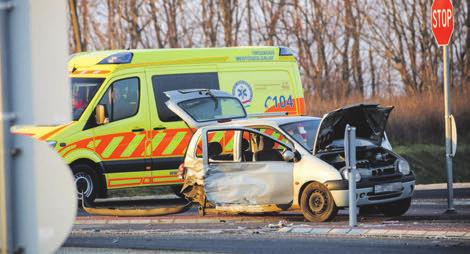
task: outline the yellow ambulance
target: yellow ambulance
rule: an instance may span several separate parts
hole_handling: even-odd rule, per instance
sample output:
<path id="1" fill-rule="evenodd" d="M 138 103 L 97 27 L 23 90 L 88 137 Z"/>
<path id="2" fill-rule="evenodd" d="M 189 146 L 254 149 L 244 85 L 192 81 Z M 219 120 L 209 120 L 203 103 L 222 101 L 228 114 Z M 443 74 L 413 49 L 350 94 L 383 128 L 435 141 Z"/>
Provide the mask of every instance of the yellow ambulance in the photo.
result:
<path id="1" fill-rule="evenodd" d="M 176 191 L 182 182 L 177 175 L 177 168 L 181 164 L 193 130 L 189 127 L 164 104 L 168 99 L 163 93 L 171 90 L 204 88 L 224 90 L 237 97 L 243 104 L 248 114 L 259 115 L 268 112 L 284 112 L 289 115 L 303 115 L 305 111 L 303 92 L 297 63 L 291 51 L 284 47 L 235 47 L 227 48 L 124 50 L 80 53 L 72 56 L 68 64 L 72 97 L 73 121 L 62 126 L 32 127 L 16 128 L 13 132 L 30 136 L 45 141 L 59 153 L 72 169 L 80 198 L 82 193 L 87 201 L 105 197 L 108 189 L 161 185 L 172 185 Z M 214 141 L 229 144 L 227 137 L 213 136 Z"/>

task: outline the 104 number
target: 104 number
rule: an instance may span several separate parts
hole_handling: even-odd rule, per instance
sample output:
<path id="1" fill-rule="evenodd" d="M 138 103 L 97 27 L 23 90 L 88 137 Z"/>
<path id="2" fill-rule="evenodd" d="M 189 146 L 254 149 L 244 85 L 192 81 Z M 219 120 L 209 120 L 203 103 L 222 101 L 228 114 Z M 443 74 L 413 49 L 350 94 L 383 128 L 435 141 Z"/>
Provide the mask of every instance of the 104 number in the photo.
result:
<path id="1" fill-rule="evenodd" d="M 281 95 L 282 96 L 268 96 L 265 101 L 265 108 L 268 108 L 271 103 L 273 103 L 276 108 L 294 107 L 293 102 L 292 95 L 288 95 L 290 96 L 287 98 L 285 96 Z"/>

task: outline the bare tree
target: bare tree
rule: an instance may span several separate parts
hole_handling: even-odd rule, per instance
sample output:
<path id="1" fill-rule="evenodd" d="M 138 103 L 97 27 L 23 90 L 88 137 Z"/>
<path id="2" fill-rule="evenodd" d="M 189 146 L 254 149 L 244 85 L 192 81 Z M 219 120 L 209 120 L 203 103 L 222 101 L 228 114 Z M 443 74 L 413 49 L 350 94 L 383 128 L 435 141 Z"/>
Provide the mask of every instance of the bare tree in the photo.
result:
<path id="1" fill-rule="evenodd" d="M 70 21 L 73 33 L 73 44 L 75 47 L 73 51 L 74 52 L 80 52 L 82 51 L 82 47 L 81 30 L 78 17 L 76 0 L 69 0 L 68 3 L 69 10 L 70 14 Z"/>

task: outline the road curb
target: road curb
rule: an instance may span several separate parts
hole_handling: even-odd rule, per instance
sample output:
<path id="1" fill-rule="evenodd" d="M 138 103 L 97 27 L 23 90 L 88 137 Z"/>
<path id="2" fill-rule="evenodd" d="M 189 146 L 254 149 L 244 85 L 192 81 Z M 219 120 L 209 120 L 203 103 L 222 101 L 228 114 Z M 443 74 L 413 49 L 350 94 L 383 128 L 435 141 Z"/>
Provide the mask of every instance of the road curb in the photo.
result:
<path id="1" fill-rule="evenodd" d="M 174 217 L 170 218 L 137 218 L 127 219 L 122 217 L 100 218 L 93 217 L 92 219 L 86 217 L 76 218 L 74 225 L 94 225 L 117 224 L 194 224 L 198 223 L 202 224 L 211 223 L 224 223 L 228 222 L 243 223 L 272 223 L 284 219 L 279 217 L 257 218 L 245 218 L 236 216 L 234 217 L 226 217 L 222 218 L 218 217 L 195 217 L 177 218 Z"/>
<path id="2" fill-rule="evenodd" d="M 295 226 L 290 227 L 283 227 L 276 231 L 279 233 L 288 234 L 309 234 L 327 236 L 350 236 L 371 237 L 400 238 L 404 237 L 411 238 L 440 239 L 454 239 L 470 241 L 470 230 L 463 231 L 433 230 L 421 230 L 399 229 L 386 229 L 364 228 L 334 227 L 317 227 Z"/>

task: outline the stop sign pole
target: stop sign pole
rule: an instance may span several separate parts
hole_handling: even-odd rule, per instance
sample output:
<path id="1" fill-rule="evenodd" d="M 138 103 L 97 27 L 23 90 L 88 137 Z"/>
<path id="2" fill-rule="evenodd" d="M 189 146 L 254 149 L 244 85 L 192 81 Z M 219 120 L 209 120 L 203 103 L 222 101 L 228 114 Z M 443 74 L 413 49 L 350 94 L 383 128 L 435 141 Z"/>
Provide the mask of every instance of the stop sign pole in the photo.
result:
<path id="1" fill-rule="evenodd" d="M 452 132 L 450 86 L 449 81 L 450 76 L 449 65 L 449 48 L 448 46 L 454 29 L 453 6 L 450 0 L 434 0 L 432 6 L 432 13 L 431 17 L 432 25 L 432 30 L 437 43 L 442 47 L 443 53 L 443 76 L 444 86 L 445 108 L 445 137 L 446 157 L 448 200 L 448 204 L 447 213 L 454 213 L 455 211 L 453 200 L 453 181 L 452 158 L 455 153 L 453 150 L 452 141 Z"/>

